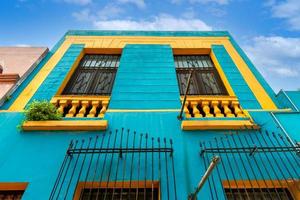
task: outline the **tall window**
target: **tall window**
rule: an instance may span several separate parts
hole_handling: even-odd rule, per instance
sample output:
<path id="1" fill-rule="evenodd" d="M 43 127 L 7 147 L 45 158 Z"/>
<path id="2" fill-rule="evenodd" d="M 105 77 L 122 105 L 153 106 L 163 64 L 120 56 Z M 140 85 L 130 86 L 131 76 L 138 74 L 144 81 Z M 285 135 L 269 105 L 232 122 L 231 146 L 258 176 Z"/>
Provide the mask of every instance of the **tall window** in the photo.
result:
<path id="1" fill-rule="evenodd" d="M 227 92 L 223 84 L 217 71 L 208 55 L 182 56 L 174 56 L 176 68 L 177 77 L 179 85 L 181 95 L 184 95 L 187 85 L 189 75 L 192 69 L 194 72 L 192 77 L 188 94 L 191 95 L 227 95 Z"/>
<path id="2" fill-rule="evenodd" d="M 80 62 L 79 65 L 75 71 L 63 92 L 63 94 L 74 95 L 79 95 L 83 94 L 88 95 L 110 95 L 111 93 L 113 84 L 120 59 L 120 55 L 85 55 Z"/>

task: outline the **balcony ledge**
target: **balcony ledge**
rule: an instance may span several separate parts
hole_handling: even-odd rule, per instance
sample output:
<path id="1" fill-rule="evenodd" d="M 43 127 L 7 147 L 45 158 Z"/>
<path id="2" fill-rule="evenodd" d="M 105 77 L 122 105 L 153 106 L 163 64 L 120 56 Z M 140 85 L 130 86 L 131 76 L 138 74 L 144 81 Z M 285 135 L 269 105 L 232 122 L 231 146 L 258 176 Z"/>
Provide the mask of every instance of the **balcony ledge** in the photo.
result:
<path id="1" fill-rule="evenodd" d="M 213 119 L 209 120 L 186 120 L 182 121 L 181 125 L 181 129 L 184 130 L 234 130 L 253 129 L 259 129 L 260 127 L 251 121 L 247 119 L 241 120 L 220 120 Z"/>
<path id="2" fill-rule="evenodd" d="M 102 130 L 106 130 L 108 126 L 108 124 L 107 120 L 52 120 L 50 121 L 27 121 L 23 123 L 22 128 L 25 131 L 89 131 Z"/>

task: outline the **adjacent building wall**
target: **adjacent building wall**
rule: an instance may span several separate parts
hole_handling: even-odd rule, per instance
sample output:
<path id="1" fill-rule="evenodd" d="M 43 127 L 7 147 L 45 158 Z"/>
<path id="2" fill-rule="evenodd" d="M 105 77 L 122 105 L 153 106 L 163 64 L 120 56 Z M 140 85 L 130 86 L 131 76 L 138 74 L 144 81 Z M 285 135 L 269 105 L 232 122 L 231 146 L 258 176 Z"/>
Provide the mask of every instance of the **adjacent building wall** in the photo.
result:
<path id="1" fill-rule="evenodd" d="M 45 47 L 0 47 L 0 64 L 3 70 L 0 76 L 0 106 L 5 99 L 5 96 L 10 96 L 9 92 L 15 85 L 18 81 L 18 86 L 25 78 L 37 65 L 45 56 L 49 49 Z"/>

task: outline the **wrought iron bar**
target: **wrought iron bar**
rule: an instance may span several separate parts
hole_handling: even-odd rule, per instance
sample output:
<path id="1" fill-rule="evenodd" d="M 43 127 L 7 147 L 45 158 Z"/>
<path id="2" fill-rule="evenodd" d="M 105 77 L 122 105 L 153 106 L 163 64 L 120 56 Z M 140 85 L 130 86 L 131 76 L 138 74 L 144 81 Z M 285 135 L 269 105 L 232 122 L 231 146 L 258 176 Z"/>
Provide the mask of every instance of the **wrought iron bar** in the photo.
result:
<path id="1" fill-rule="evenodd" d="M 182 103 L 180 112 L 177 118 L 180 120 L 182 120 L 183 111 L 185 106 L 186 101 L 190 86 L 191 80 L 193 74 L 193 70 L 191 70 L 188 78 L 187 85 L 185 92 L 183 101 Z"/>
<path id="2" fill-rule="evenodd" d="M 135 132 L 131 138 L 129 129 L 125 135 L 124 129 L 121 131 L 108 132 L 107 138 L 103 133 L 101 141 L 97 135 L 95 140 L 89 137 L 89 141 L 83 142 L 74 141 L 75 145 L 68 149 L 66 154 L 67 160 L 63 162 L 56 183 L 53 188 L 53 193 L 50 199 L 67 199 L 73 197 L 76 199 L 134 199 L 155 199 L 160 198 L 177 200 L 175 172 L 173 156 L 173 141 L 164 139 L 162 145 L 160 138 L 149 140 L 149 134 L 141 135 L 138 143 L 135 136 Z M 165 189 L 165 193 L 158 192 L 158 184 Z M 157 140 L 157 145 L 154 144 Z"/>

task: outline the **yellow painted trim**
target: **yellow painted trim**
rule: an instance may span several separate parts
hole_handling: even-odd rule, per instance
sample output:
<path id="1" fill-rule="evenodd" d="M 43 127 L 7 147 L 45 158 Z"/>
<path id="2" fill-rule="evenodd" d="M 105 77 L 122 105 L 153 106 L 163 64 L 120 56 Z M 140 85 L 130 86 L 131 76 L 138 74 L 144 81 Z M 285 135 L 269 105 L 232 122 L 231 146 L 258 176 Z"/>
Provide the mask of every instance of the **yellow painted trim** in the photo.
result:
<path id="1" fill-rule="evenodd" d="M 173 54 L 176 55 L 209 55 L 211 51 L 211 48 L 173 48 L 172 51 L 173 49 Z"/>
<path id="2" fill-rule="evenodd" d="M 289 109 L 244 109 L 248 112 L 292 112 L 292 109 L 288 108 Z"/>
<path id="3" fill-rule="evenodd" d="M 125 113 L 130 112 L 180 112 L 180 109 L 109 109 L 105 112 L 108 113 L 108 112 L 112 113 L 116 113 L 123 112 Z"/>
<path id="4" fill-rule="evenodd" d="M 12 111 L 18 111 L 23 110 L 26 105 L 31 98 L 46 78 L 63 56 L 64 54 L 70 46 L 71 42 L 67 40 L 65 40 L 61 46 L 55 53 L 42 68 L 25 88 L 22 92 L 10 107 L 9 110 Z"/>
<path id="5" fill-rule="evenodd" d="M 66 36 L 65 40 L 60 47 L 38 73 L 22 92 L 10 107 L 9 110 L 14 111 L 18 111 L 22 110 L 46 78 L 62 57 L 71 44 L 85 44 L 85 49 L 104 49 L 108 48 L 110 49 L 117 48 L 121 49 L 127 44 L 166 44 L 175 49 L 185 48 L 186 49 L 210 49 L 212 45 L 224 45 L 224 46 L 238 68 L 247 83 L 259 102 L 263 109 L 276 109 L 275 104 L 260 84 L 246 64 L 232 45 L 228 37 L 160 37 L 156 36 L 152 37 L 146 36 Z M 229 88 L 228 92 L 233 92 Z"/>
<path id="6" fill-rule="evenodd" d="M 236 96 L 226 76 L 215 55 L 213 51 L 211 51 L 210 56 L 219 75 L 227 91 L 229 96 Z"/>
<path id="7" fill-rule="evenodd" d="M 122 50 L 124 49 L 121 48 L 85 48 L 84 51 L 85 54 L 114 54 L 118 55 L 122 54 Z"/>
<path id="8" fill-rule="evenodd" d="M 223 42 L 225 43 L 223 44 L 230 56 L 242 75 L 248 85 L 259 102 L 262 108 L 265 109 L 275 109 L 277 108 L 275 104 L 267 93 L 251 71 L 249 67 L 235 49 L 229 40 Z"/>
<path id="9" fill-rule="evenodd" d="M 211 119 L 213 120 L 186 120 L 182 121 L 181 126 L 182 130 L 239 130 L 248 128 L 251 129 L 259 129 L 259 125 L 258 127 L 255 123 L 254 125 L 250 120 L 215 120 Z"/>
<path id="10" fill-rule="evenodd" d="M 110 100 L 110 96 L 102 96 L 98 95 L 100 96 L 94 95 L 58 95 L 54 96 L 51 100 L 51 102 L 57 102 L 59 100 L 65 100 L 70 101 L 74 100 L 83 101 L 92 101 L 96 100 L 101 101 L 108 101 Z"/>
<path id="11" fill-rule="evenodd" d="M 232 96 L 216 95 L 188 95 L 187 98 L 188 101 L 212 101 L 216 100 L 221 101 L 238 101 L 237 97 L 236 96 Z M 184 97 L 182 94 L 180 97 L 181 101 L 183 101 Z"/>
<path id="12" fill-rule="evenodd" d="M 58 121 L 52 120 L 54 121 L 27 121 L 23 123 L 22 128 L 25 131 L 35 131 L 39 130 L 50 131 L 63 131 L 61 130 L 68 131 L 83 131 L 102 130 L 106 130 L 108 126 L 108 124 L 107 120 L 56 120 Z"/>

